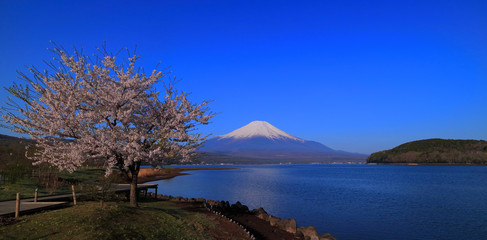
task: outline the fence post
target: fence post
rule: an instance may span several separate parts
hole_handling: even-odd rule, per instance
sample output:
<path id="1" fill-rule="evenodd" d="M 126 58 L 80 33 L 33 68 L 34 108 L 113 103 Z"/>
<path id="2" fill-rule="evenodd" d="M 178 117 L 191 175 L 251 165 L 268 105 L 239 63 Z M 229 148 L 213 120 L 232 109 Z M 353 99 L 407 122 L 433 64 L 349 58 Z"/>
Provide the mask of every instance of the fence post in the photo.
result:
<path id="1" fill-rule="evenodd" d="M 35 189 L 34 202 L 37 203 L 38 192 L 38 188 Z"/>
<path id="2" fill-rule="evenodd" d="M 15 218 L 18 218 L 19 217 L 20 205 L 20 193 L 17 193 L 16 198 L 16 203 L 15 214 Z"/>
<path id="3" fill-rule="evenodd" d="M 73 200 L 73 204 L 76 205 L 77 204 L 76 200 L 75 189 L 74 190 L 74 185 L 72 185 L 72 190 Z"/>

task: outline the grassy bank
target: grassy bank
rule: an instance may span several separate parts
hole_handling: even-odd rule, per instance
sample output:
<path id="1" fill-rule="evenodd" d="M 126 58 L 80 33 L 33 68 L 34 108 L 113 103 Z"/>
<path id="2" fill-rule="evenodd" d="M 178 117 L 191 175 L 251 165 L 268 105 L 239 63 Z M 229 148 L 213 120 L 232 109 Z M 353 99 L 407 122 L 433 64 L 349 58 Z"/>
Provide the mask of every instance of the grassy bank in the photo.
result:
<path id="1" fill-rule="evenodd" d="M 101 208 L 98 202 L 85 202 L 73 207 L 31 215 L 21 217 L 18 223 L 0 227 L 0 239 L 67 239 L 71 240 L 80 239 L 216 239 L 213 237 L 221 235 L 225 239 L 233 239 L 228 230 L 221 229 L 221 224 L 216 216 L 209 214 L 202 208 L 197 207 L 191 208 L 178 206 L 176 202 L 166 201 L 155 201 L 151 202 L 141 202 L 139 208 L 133 208 L 124 203 L 108 202 Z M 238 236 L 239 230 L 238 228 L 234 239 L 243 239 L 245 235 Z"/>

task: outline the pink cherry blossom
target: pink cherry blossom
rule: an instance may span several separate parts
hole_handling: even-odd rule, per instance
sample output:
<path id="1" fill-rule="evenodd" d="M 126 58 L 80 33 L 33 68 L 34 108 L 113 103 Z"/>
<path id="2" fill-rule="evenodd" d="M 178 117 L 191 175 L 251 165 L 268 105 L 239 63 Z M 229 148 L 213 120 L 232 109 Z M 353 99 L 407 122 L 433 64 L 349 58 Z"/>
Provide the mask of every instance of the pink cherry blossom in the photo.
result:
<path id="1" fill-rule="evenodd" d="M 207 137 L 194 132 L 199 124 L 207 124 L 210 118 L 214 116 L 207 107 L 208 101 L 197 104 L 190 102 L 186 93 L 175 90 L 174 80 L 161 71 L 153 70 L 149 76 L 143 73 L 135 63 L 139 57 L 134 54 L 124 59 L 109 54 L 104 51 L 99 55 L 88 57 L 75 49 L 74 54 L 70 55 L 64 49 L 56 47 L 51 51 L 56 55 L 53 62 L 48 64 L 50 70 L 39 71 L 34 67 L 29 67 L 30 75 L 19 72 L 19 78 L 25 81 L 24 85 L 16 83 L 7 90 L 14 96 L 3 110 L 3 120 L 13 131 L 27 134 L 36 141 L 36 153 L 28 157 L 34 160 L 35 164 L 46 162 L 72 172 L 90 158 L 103 161 L 107 176 L 114 167 L 131 174 L 134 193 L 141 164 L 163 165 L 169 160 L 180 162 L 188 161 L 197 147 Z M 164 90 L 162 95 L 154 87 L 156 83 L 162 83 Z M 131 196 L 131 204 L 136 205 L 135 199 Z"/>

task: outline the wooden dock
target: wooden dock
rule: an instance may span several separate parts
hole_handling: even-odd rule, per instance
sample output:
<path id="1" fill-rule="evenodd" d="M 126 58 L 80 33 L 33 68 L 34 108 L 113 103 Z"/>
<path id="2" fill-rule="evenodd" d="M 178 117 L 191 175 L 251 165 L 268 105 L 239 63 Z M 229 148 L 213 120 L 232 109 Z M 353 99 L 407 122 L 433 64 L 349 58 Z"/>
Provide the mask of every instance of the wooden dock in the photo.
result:
<path id="1" fill-rule="evenodd" d="M 139 184 L 138 183 L 137 188 L 140 192 L 141 191 L 145 192 L 146 195 L 148 191 L 148 189 L 155 189 L 155 193 L 156 197 L 157 195 L 158 184 Z M 130 191 L 130 184 L 117 184 L 117 187 L 115 191 L 117 193 L 123 192 Z"/>
<path id="2" fill-rule="evenodd" d="M 34 202 L 34 198 L 21 199 L 20 203 L 20 207 L 19 214 L 22 215 L 38 212 L 45 210 L 54 209 L 64 207 L 69 205 L 73 199 L 73 195 L 71 194 L 53 195 L 55 196 L 38 197 L 36 202 Z M 0 201 L 0 217 L 11 217 L 15 216 L 16 200 L 12 200 L 8 201 Z M 138 191 L 144 192 L 146 197 L 147 195 L 148 189 L 155 189 L 155 196 L 157 196 L 157 192 L 158 184 L 138 184 Z M 116 184 L 115 192 L 117 193 L 130 192 L 130 184 Z M 76 194 L 76 196 L 80 196 L 82 194 Z"/>

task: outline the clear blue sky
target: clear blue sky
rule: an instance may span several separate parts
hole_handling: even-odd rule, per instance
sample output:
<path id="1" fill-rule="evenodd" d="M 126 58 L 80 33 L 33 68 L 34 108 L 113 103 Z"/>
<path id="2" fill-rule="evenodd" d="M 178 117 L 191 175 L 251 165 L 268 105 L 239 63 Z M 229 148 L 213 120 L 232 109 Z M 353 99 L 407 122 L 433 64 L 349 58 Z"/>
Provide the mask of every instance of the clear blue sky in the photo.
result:
<path id="1" fill-rule="evenodd" d="M 115 51 L 124 46 L 132 47 L 137 45 L 143 67 L 149 72 L 160 60 L 163 67 L 171 66 L 174 75 L 183 80 L 177 85 L 179 89 L 192 92 L 192 100 L 215 99 L 210 108 L 218 114 L 210 125 L 199 128 L 203 133 L 225 134 L 254 120 L 264 120 L 297 137 L 320 142 L 335 149 L 364 153 L 368 153 L 391 148 L 408 141 L 428 138 L 487 139 L 487 1 L 424 1 L 182 1 L 12 1 L 0 2 L 0 87 L 10 86 L 16 79 L 16 70 L 24 70 L 23 65 L 33 65 L 45 68 L 41 60 L 48 60 L 53 56 L 45 49 L 51 47 L 50 40 L 66 47 L 83 46 L 89 51 L 106 40 L 109 48 Z M 0 99 L 2 103 L 6 101 L 6 92 L 2 89 Z M 5 130 L 0 130 L 1 134 L 12 134 Z"/>

